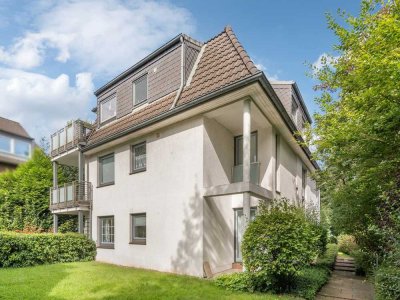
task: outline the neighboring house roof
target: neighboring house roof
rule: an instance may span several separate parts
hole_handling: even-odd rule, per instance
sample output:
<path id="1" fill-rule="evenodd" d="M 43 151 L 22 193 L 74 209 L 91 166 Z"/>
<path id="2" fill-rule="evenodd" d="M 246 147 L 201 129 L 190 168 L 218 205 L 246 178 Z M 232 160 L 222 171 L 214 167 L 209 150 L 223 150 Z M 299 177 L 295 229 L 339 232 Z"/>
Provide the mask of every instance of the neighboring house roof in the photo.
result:
<path id="1" fill-rule="evenodd" d="M 0 118 L 0 131 L 13 135 L 28 139 L 33 140 L 33 139 L 22 126 L 21 124 L 15 121 L 1 117 Z"/>

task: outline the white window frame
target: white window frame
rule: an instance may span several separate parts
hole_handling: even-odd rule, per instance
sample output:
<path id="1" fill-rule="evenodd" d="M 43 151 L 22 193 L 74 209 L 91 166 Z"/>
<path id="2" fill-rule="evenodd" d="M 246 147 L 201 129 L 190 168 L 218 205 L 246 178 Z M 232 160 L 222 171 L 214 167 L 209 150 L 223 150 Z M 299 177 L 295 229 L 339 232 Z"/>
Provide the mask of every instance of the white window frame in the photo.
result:
<path id="1" fill-rule="evenodd" d="M 112 216 L 99 216 L 98 219 L 98 246 L 102 248 L 114 248 L 115 240 L 115 220 L 114 216 L 110 215 Z M 112 219 L 112 225 L 109 227 L 112 229 L 112 233 L 109 235 L 112 237 L 112 241 L 108 242 L 104 242 L 103 239 L 103 220 L 105 220 L 106 219 Z"/>
<path id="2" fill-rule="evenodd" d="M 114 119 L 116 117 L 117 111 L 117 99 L 116 95 L 113 95 L 101 101 L 99 107 L 100 105 L 100 123 L 102 124 Z M 103 105 L 111 101 L 115 101 L 115 109 L 113 115 L 112 115 L 106 119 L 103 119 Z"/>

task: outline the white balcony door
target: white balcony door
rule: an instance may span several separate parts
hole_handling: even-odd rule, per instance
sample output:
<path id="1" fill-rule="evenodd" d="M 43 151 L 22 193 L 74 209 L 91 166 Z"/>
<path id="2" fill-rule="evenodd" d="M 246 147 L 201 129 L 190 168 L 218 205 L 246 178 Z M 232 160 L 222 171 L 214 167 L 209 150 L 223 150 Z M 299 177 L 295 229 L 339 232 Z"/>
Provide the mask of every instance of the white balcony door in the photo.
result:
<path id="1" fill-rule="evenodd" d="M 234 211 L 235 215 L 235 262 L 242 262 L 241 245 L 243 237 L 244 231 L 244 222 L 243 209 L 237 209 Z M 256 208 L 251 208 L 250 213 L 250 221 L 254 220 L 256 212 Z"/>

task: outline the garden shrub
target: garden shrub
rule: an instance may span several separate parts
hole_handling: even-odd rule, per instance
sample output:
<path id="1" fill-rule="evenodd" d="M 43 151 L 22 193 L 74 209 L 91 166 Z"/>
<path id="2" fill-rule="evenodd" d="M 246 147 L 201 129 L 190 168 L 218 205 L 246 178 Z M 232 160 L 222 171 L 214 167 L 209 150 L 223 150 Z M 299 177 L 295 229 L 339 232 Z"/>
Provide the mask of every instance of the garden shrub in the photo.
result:
<path id="1" fill-rule="evenodd" d="M 63 233 L 73 232 L 77 232 L 78 230 L 78 226 L 76 218 L 74 219 L 71 218 L 64 221 L 58 228 L 58 232 Z"/>
<path id="2" fill-rule="evenodd" d="M 312 228 L 314 232 L 314 235 L 318 238 L 316 242 L 316 246 L 320 255 L 323 255 L 327 249 L 328 236 L 328 232 L 326 228 L 317 222 L 311 219 L 310 222 L 312 224 Z"/>
<path id="3" fill-rule="evenodd" d="M 93 260 L 96 254 L 96 248 L 95 243 L 82 235 L 73 233 L 63 234 L 55 234 L 43 233 L 27 234 L 11 232 L 0 232 L 0 267 L 22 267 L 61 262 L 88 261 Z"/>
<path id="4" fill-rule="evenodd" d="M 294 294 L 308 300 L 314 299 L 317 293 L 324 284 L 329 280 L 330 272 L 328 268 L 321 266 L 314 266 L 310 267 L 307 267 L 301 270 L 297 276 L 295 282 L 295 287 L 292 292 Z"/>
<path id="5" fill-rule="evenodd" d="M 216 278 L 215 282 L 217 286 L 226 288 L 227 290 L 245 292 L 253 292 L 254 290 L 253 285 L 253 281 L 248 272 L 237 272 L 239 273 L 225 274 L 221 275 Z"/>
<path id="6" fill-rule="evenodd" d="M 385 300 L 400 299 L 400 244 L 397 244 L 395 249 L 387 257 L 381 266 L 376 270 L 375 275 L 375 288 L 378 300 Z"/>
<path id="7" fill-rule="evenodd" d="M 334 244 L 329 244 L 328 243 L 326 252 L 322 255 L 319 256 L 316 262 L 317 265 L 320 266 L 325 267 L 329 269 L 332 269 L 335 262 L 336 257 L 338 252 L 338 245 Z"/>
<path id="8" fill-rule="evenodd" d="M 364 275 L 372 273 L 374 266 L 376 258 L 371 254 L 365 251 L 365 250 L 360 249 L 358 250 L 353 251 L 349 254 L 355 259 L 356 273 L 358 275 Z"/>
<path id="9" fill-rule="evenodd" d="M 345 254 L 349 254 L 353 251 L 358 250 L 359 248 L 355 240 L 354 236 L 345 234 L 342 234 L 338 236 L 338 241 L 339 251 L 345 253 Z"/>
<path id="10" fill-rule="evenodd" d="M 315 236 L 314 225 L 310 223 L 303 210 L 289 204 L 284 199 L 268 208 L 263 203 L 259 207 L 259 211 L 257 217 L 249 225 L 244 235 L 242 245 L 242 251 L 243 261 L 247 271 L 252 274 L 265 283 L 265 287 L 260 286 L 257 288 L 268 288 L 267 285 L 271 285 L 274 290 L 280 292 L 288 290 L 293 286 L 296 275 L 298 275 L 301 269 L 309 265 L 318 252 L 317 247 L 319 236 Z"/>

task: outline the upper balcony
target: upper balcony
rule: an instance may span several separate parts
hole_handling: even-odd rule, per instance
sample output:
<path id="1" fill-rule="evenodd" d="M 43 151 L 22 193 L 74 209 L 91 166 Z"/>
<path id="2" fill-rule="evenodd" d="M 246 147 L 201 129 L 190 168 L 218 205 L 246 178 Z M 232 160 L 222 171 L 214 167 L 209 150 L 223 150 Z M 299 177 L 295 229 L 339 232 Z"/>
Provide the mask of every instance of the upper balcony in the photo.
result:
<path id="1" fill-rule="evenodd" d="M 58 210 L 60 211 L 83 210 L 88 210 L 90 206 L 92 199 L 92 184 L 89 182 L 85 182 L 73 181 L 75 182 L 68 183 L 55 187 L 50 188 L 50 210 L 53 212 Z"/>
<path id="2" fill-rule="evenodd" d="M 77 149 L 79 144 L 83 144 L 86 143 L 87 138 L 93 128 L 93 125 L 87 122 L 80 120 L 76 120 L 71 122 L 70 122 L 63 128 L 51 135 L 51 151 L 50 153 L 52 158 L 55 159 L 65 154 L 72 152 Z M 70 164 L 74 165 L 75 164 L 66 162 L 64 163 L 70 165 Z"/>

